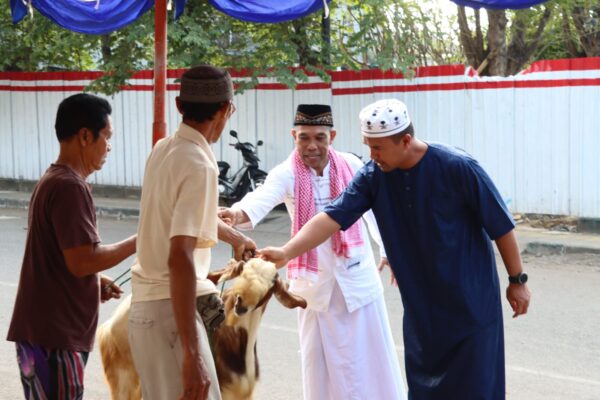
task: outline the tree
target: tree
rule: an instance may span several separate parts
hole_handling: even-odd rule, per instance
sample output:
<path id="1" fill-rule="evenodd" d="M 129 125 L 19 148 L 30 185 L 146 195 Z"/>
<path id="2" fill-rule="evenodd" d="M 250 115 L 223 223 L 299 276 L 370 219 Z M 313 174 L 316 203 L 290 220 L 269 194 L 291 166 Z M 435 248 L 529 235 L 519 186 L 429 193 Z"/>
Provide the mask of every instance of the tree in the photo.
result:
<path id="1" fill-rule="evenodd" d="M 561 9 L 563 36 L 566 48 L 571 56 L 578 56 L 595 57 L 600 56 L 600 2 L 589 0 L 570 0 L 561 2 Z"/>
<path id="2" fill-rule="evenodd" d="M 512 11 L 500 10 L 486 10 L 488 24 L 487 33 L 482 26 L 480 9 L 475 10 L 472 18 L 468 19 L 465 7 L 458 6 L 458 19 L 460 31 L 460 41 L 465 55 L 470 65 L 477 70 L 480 75 L 493 75 L 506 76 L 518 73 L 527 63 L 531 62 L 536 51 L 540 47 L 544 31 L 554 9 L 554 4 L 545 3 L 544 5 L 523 10 Z"/>
<path id="3" fill-rule="evenodd" d="M 339 47 L 337 64 L 352 68 L 376 67 L 383 69 L 401 70 L 407 72 L 410 67 L 461 62 L 463 61 L 453 30 L 453 20 L 448 21 L 439 8 L 429 7 L 424 2 L 410 1 L 352 0 L 338 3 L 338 16 L 331 21 L 335 23 L 336 41 L 335 46 Z"/>
<path id="4" fill-rule="evenodd" d="M 94 67 L 94 61 L 90 51 L 97 46 L 97 38 L 68 31 L 60 28 L 45 18 L 26 18 L 18 25 L 12 24 L 9 8 L 4 4 L 0 9 L 0 71 L 27 71 L 50 70 L 86 70 Z"/>
<path id="5" fill-rule="evenodd" d="M 321 11 L 294 21 L 276 24 L 259 24 L 243 22 L 222 14 L 204 0 L 197 0 L 188 4 L 182 17 L 177 22 L 170 22 L 168 32 L 168 56 L 170 68 L 183 68 L 200 63 L 208 63 L 250 71 L 250 79 L 243 80 L 239 87 L 243 90 L 257 84 L 259 75 L 272 77 L 291 87 L 308 79 L 307 72 L 317 73 L 325 81 L 330 79 L 327 71 L 334 69 L 378 68 L 409 72 L 411 66 L 462 61 L 456 40 L 445 33 L 446 25 L 441 13 L 422 9 L 417 0 L 341 0 L 330 3 L 331 12 L 328 20 Z M 88 89 L 109 94 L 116 92 L 136 70 L 153 68 L 153 9 L 129 26 L 109 35 L 95 36 L 81 35 L 62 29 L 38 14 L 13 27 L 6 7 L 0 11 L 0 70 L 100 70 L 106 73 Z"/>

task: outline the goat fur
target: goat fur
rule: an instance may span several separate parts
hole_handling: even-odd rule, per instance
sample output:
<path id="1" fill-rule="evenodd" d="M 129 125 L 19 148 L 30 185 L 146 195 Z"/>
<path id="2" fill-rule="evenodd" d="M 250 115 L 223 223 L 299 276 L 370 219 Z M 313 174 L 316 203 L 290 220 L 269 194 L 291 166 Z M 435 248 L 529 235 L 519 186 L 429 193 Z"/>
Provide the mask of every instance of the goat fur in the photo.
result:
<path id="1" fill-rule="evenodd" d="M 256 340 L 259 326 L 268 301 L 273 294 L 287 308 L 306 307 L 305 300 L 288 292 L 287 285 L 280 280 L 273 264 L 257 258 L 253 258 L 246 262 L 231 260 L 225 269 L 209 273 L 209 279 L 220 282 L 237 277 L 232 287 L 226 290 L 223 296 L 226 319 L 213 333 L 213 352 L 221 393 L 223 400 L 251 400 L 259 375 L 259 366 L 256 354 Z M 128 339 L 128 318 L 131 301 L 130 295 L 118 307 L 112 317 L 98 328 L 97 338 L 106 379 L 113 400 L 141 400 L 141 390 L 139 378 L 134 367 Z"/>

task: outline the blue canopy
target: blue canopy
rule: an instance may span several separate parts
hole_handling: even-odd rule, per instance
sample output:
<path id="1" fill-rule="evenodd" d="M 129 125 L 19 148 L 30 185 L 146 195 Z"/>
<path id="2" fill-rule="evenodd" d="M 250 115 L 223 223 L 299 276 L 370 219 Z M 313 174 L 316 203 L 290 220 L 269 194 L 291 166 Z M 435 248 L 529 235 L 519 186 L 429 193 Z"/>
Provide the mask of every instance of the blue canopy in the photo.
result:
<path id="1" fill-rule="evenodd" d="M 119 29 L 133 22 L 151 8 L 154 4 L 154 0 L 30 0 L 31 5 L 42 14 L 64 28 L 74 31 L 87 34 L 105 34 Z M 318 10 L 324 5 L 324 0 L 210 0 L 211 4 L 220 11 L 237 19 L 253 22 L 272 23 L 281 22 L 302 17 Z M 13 23 L 19 23 L 28 13 L 28 0 L 10 0 Z M 175 0 L 175 18 L 179 17 L 184 10 L 187 0 Z"/>
<path id="2" fill-rule="evenodd" d="M 208 0 L 212 5 L 222 12 L 237 19 L 250 22 L 267 23 L 275 23 L 287 21 L 303 17 L 316 11 L 323 7 L 325 0 Z"/>
<path id="3" fill-rule="evenodd" d="M 544 2 L 547 0 L 450 0 L 459 5 L 479 9 L 479 8 L 496 9 L 518 9 L 527 8 Z"/>
<path id="4" fill-rule="evenodd" d="M 154 4 L 154 0 L 31 0 L 31 5 L 42 14 L 64 28 L 74 31 L 87 34 L 106 34 L 119 29 L 133 22 L 151 8 Z M 17 23 L 27 15 L 28 10 L 26 0 L 10 0 L 13 23 Z M 175 0 L 176 11 L 175 15 L 176 19 L 183 11 L 187 0 Z"/>
<path id="5" fill-rule="evenodd" d="M 119 29 L 133 22 L 154 5 L 154 0 L 9 0 L 11 9 L 13 22 L 17 23 L 27 15 L 29 3 L 42 14 L 61 26 L 74 31 L 89 34 L 105 34 Z M 325 4 L 324 0 L 209 0 L 212 5 L 225 14 L 244 21 L 263 23 L 276 23 L 303 17 L 320 9 Z M 477 8 L 526 8 L 546 0 L 451 0 L 457 4 Z M 179 17 L 184 10 L 187 0 L 175 0 L 175 18 Z"/>

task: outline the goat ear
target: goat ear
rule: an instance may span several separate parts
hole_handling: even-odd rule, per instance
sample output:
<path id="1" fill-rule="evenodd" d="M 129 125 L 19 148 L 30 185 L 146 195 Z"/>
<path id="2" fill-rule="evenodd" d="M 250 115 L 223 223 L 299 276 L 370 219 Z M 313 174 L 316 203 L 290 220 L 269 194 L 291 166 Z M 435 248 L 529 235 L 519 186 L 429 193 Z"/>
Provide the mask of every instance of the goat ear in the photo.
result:
<path id="1" fill-rule="evenodd" d="M 245 261 L 237 261 L 232 258 L 228 264 L 224 272 L 218 281 L 219 283 L 225 281 L 230 280 L 237 277 L 242 273 L 244 267 Z"/>
<path id="2" fill-rule="evenodd" d="M 306 308 L 307 304 L 306 300 L 301 297 L 291 293 L 288 290 L 288 284 L 280 280 L 278 276 L 274 279 L 274 283 L 273 290 L 274 288 L 274 293 L 279 302 L 284 306 L 291 309 L 297 307 Z"/>
<path id="3" fill-rule="evenodd" d="M 238 262 L 232 258 L 225 267 L 219 270 L 215 271 L 209 271 L 207 278 L 212 281 L 215 285 L 220 282 L 232 279 L 240 274 L 243 269 L 243 262 Z M 241 263 L 242 265 L 240 268 L 239 264 Z M 238 271 L 238 267 L 240 270 Z"/>

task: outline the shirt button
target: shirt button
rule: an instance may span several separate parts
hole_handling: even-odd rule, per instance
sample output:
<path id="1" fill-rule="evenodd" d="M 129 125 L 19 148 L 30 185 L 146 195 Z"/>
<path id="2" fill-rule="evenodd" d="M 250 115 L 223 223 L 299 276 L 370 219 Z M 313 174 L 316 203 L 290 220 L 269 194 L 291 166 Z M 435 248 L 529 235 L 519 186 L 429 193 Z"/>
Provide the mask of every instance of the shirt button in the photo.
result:
<path id="1" fill-rule="evenodd" d="M 409 176 L 409 172 L 404 172 L 404 176 Z"/>
<path id="2" fill-rule="evenodd" d="M 410 210 L 412 208 L 412 204 L 408 204 L 407 206 Z"/>
<path id="3" fill-rule="evenodd" d="M 405 189 L 406 191 L 410 191 L 411 190 L 410 186 L 406 186 Z"/>

